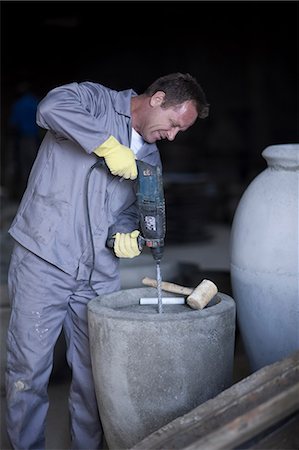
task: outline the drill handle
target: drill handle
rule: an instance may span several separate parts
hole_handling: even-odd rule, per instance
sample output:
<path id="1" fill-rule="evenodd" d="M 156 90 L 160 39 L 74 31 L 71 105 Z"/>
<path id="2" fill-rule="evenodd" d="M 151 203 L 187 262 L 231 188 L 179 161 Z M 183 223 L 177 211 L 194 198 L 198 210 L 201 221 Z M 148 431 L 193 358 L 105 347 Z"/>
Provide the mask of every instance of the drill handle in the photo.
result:
<path id="1" fill-rule="evenodd" d="M 146 241 L 140 234 L 137 238 L 137 242 L 139 250 L 142 251 L 144 247 L 145 243 L 146 245 Z M 115 238 L 113 237 L 109 237 L 106 242 L 107 247 L 113 249 L 114 247 Z"/>

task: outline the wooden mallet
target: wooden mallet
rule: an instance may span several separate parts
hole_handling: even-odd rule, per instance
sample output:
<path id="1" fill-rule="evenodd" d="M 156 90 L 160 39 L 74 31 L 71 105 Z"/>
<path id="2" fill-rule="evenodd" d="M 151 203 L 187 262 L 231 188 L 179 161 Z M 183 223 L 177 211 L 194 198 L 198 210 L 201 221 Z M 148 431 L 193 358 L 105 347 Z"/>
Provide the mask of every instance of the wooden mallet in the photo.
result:
<path id="1" fill-rule="evenodd" d="M 161 289 L 165 291 L 180 294 L 188 297 L 186 300 L 189 306 L 194 309 L 203 309 L 210 302 L 213 297 L 217 294 L 218 290 L 217 286 L 210 280 L 204 279 L 197 287 L 193 289 L 179 285 L 174 283 L 162 281 L 161 284 Z M 142 279 L 142 284 L 153 287 L 157 287 L 157 280 L 150 278 L 146 277 Z"/>

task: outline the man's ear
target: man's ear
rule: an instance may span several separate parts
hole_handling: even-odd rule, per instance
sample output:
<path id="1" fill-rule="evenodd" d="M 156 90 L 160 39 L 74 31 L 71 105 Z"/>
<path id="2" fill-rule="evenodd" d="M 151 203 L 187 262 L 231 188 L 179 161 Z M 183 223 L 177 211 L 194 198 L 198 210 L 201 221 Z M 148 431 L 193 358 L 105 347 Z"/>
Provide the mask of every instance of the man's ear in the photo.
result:
<path id="1" fill-rule="evenodd" d="M 151 96 L 150 101 L 150 106 L 154 107 L 161 106 L 164 101 L 166 93 L 162 91 L 157 91 L 156 93 Z"/>

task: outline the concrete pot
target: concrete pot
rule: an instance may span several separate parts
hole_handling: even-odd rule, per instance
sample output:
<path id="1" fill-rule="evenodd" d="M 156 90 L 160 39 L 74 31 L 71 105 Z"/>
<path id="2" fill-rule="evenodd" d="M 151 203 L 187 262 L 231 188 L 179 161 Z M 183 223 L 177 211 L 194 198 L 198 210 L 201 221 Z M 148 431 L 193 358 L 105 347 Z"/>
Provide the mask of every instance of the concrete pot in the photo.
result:
<path id="1" fill-rule="evenodd" d="M 299 229 L 298 223 L 299 197 L 299 145 L 275 145 L 267 147 L 262 154 L 269 166 L 253 180 L 244 193 L 234 215 L 231 233 L 231 279 L 233 296 L 236 302 L 238 323 L 251 369 L 255 371 L 284 358 L 299 348 L 299 299 L 298 286 L 299 272 L 298 265 L 299 247 L 298 243 Z"/>
<path id="2" fill-rule="evenodd" d="M 224 294 L 217 294 L 208 307 L 201 311 L 192 309 L 185 305 L 163 305 L 163 314 L 159 313 L 156 305 L 139 305 L 139 299 L 143 297 L 157 297 L 156 288 L 135 288 L 102 295 L 90 301 L 88 305 L 88 314 L 91 354 L 97 399 L 105 436 L 109 449 L 119 450 L 129 448 L 157 429 L 221 392 L 232 384 L 235 334 L 235 304 L 232 298 Z M 174 296 L 164 292 L 162 296 Z"/>

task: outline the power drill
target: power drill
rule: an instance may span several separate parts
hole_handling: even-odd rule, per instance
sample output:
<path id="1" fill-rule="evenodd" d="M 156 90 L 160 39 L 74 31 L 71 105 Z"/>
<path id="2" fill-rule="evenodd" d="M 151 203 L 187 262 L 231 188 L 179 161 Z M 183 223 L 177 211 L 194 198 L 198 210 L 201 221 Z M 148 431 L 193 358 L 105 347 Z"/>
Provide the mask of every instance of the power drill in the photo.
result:
<path id="1" fill-rule="evenodd" d="M 165 204 L 161 168 L 158 166 L 153 166 L 142 161 L 136 161 L 138 171 L 136 195 L 139 210 L 141 234 L 139 237 L 139 248 L 143 248 L 144 245 L 150 248 L 153 257 L 156 262 L 160 262 L 163 255 L 165 234 L 166 233 Z"/>
<path id="2" fill-rule="evenodd" d="M 142 161 L 136 161 L 138 172 L 136 190 L 137 203 L 139 211 L 139 218 L 141 233 L 137 238 L 139 249 L 142 250 L 145 246 L 149 248 L 155 261 L 159 264 L 163 255 L 165 234 L 166 232 L 165 205 L 163 186 L 162 175 L 160 167 L 151 165 Z M 107 242 L 107 246 L 113 248 L 114 242 L 114 238 L 108 238 Z"/>

